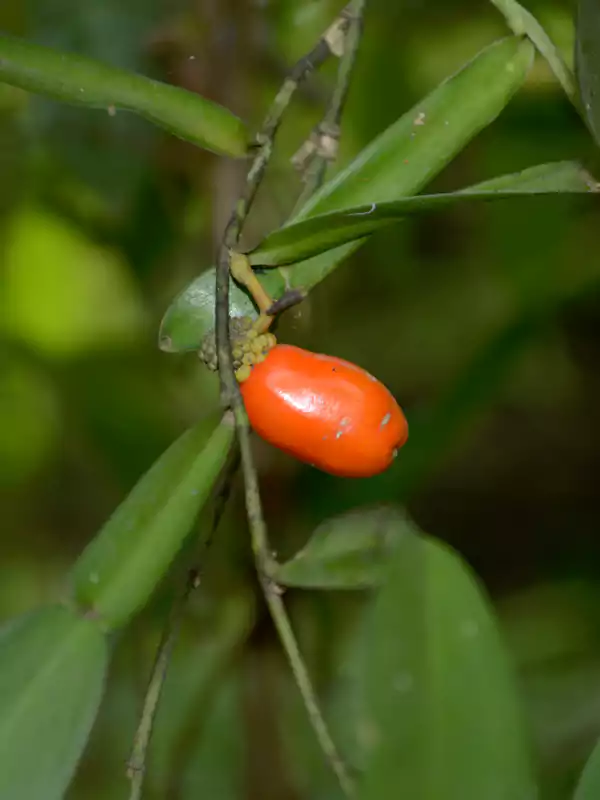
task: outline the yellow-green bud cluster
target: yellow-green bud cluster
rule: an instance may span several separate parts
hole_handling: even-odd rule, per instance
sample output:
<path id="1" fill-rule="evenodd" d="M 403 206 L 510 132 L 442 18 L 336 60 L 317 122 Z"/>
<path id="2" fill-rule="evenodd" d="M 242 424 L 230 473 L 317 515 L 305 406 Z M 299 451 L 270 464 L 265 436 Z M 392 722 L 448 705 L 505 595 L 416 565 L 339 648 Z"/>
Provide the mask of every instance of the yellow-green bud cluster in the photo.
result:
<path id="1" fill-rule="evenodd" d="M 233 367 L 239 381 L 245 380 L 250 374 L 252 366 L 262 361 L 276 343 L 276 337 L 270 333 L 261 333 L 255 328 L 255 324 L 251 317 L 244 317 L 234 317 L 230 319 L 230 336 L 233 360 Z M 215 331 L 211 330 L 204 338 L 199 353 L 201 359 L 209 369 L 216 371 L 218 367 L 218 358 Z"/>

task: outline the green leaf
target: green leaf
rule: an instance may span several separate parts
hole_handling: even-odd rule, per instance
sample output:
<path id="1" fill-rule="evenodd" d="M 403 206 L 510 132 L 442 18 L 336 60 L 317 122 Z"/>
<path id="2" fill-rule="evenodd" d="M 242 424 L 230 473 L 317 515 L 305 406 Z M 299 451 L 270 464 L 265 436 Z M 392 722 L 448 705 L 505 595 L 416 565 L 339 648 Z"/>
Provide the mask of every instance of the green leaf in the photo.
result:
<path id="1" fill-rule="evenodd" d="M 404 198 L 396 201 L 357 207 L 312 217 L 283 227 L 267 237 L 250 255 L 250 264 L 264 266 L 277 266 L 289 264 L 314 256 L 341 245 L 364 237 L 392 224 L 396 224 L 408 216 L 437 211 L 446 207 L 467 202 L 490 202 L 509 199 L 533 197 L 559 197 L 565 194 L 598 192 L 598 187 L 593 178 L 579 165 L 573 162 L 560 162 L 555 164 L 537 166 L 516 174 L 503 176 L 457 192 Z"/>
<path id="2" fill-rule="evenodd" d="M 104 636 L 92 621 L 81 617 L 65 607 L 50 607 L 13 621 L 0 630 L 0 797 L 12 800 L 60 800 L 67 789 L 87 740 L 102 696 L 107 660 L 107 650 Z"/>
<path id="3" fill-rule="evenodd" d="M 234 157 L 246 156 L 249 137 L 244 123 L 226 109 L 192 92 L 113 67 L 85 57 L 56 50 L 0 34 L 0 81 L 67 103 L 103 109 L 112 113 L 116 110 L 132 111 L 179 137 L 211 151 Z"/>
<path id="4" fill-rule="evenodd" d="M 241 788 L 247 780 L 248 753 L 245 726 L 245 700 L 243 675 L 239 669 L 222 672 L 211 688 L 210 694 L 203 705 L 202 725 L 196 725 L 196 736 L 187 746 L 187 759 L 173 782 L 178 790 L 176 796 L 190 800 L 194 798 L 217 798 L 221 800 L 238 800 L 244 794 Z M 173 795 L 163 794 L 165 798 Z"/>
<path id="5" fill-rule="evenodd" d="M 166 352 L 180 352 L 198 349 L 205 334 L 214 328 L 215 312 L 215 269 L 211 268 L 200 275 L 174 300 L 165 314 L 161 323 L 159 335 L 159 348 Z M 255 308 L 247 292 L 230 280 L 230 315 L 235 316 L 256 316 Z M 273 297 L 281 297 L 285 288 L 285 280 L 279 271 L 270 271 L 261 278 L 261 282 Z"/>
<path id="6" fill-rule="evenodd" d="M 495 120 L 524 82 L 533 62 L 534 49 L 529 41 L 515 37 L 508 37 L 487 47 L 460 71 L 437 87 L 434 91 L 401 117 L 364 149 L 352 163 L 313 195 L 296 216 L 294 221 L 328 211 L 341 210 L 351 206 L 387 201 L 415 194 L 438 174 L 478 132 Z"/>
<path id="7" fill-rule="evenodd" d="M 598 742 L 594 748 L 591 755 L 585 765 L 575 792 L 573 800 L 596 800 L 600 795 L 600 742 Z"/>
<path id="8" fill-rule="evenodd" d="M 403 797 L 425 800 L 463 800 L 470 797 L 491 800 L 519 800 L 536 796 L 520 709 L 511 668 L 489 604 L 473 575 L 457 554 L 441 543 L 427 537 L 408 536 L 403 539 L 391 563 L 386 582 L 374 604 L 364 640 L 364 711 L 357 724 L 366 755 L 366 769 L 359 794 L 360 800 L 390 800 Z"/>
<path id="9" fill-rule="evenodd" d="M 575 79 L 560 50 L 552 41 L 540 23 L 531 13 L 515 0 L 490 0 L 504 16 L 508 25 L 515 35 L 527 35 L 537 49 L 546 60 L 569 99 L 578 109 L 578 96 Z"/>
<path id="10" fill-rule="evenodd" d="M 277 583 L 287 586 L 326 589 L 360 589 L 379 585 L 386 571 L 390 557 L 403 537 L 415 532 L 415 528 L 405 515 L 396 509 L 384 507 L 357 511 L 328 520 L 318 527 L 304 548 L 291 559 L 274 570 L 272 577 Z"/>
<path id="11" fill-rule="evenodd" d="M 318 191 L 291 221 L 296 222 L 311 216 L 358 206 L 389 201 L 416 194 L 452 160 L 476 134 L 496 118 L 523 83 L 532 63 L 534 51 L 530 41 L 509 36 L 487 47 L 458 73 L 439 86 L 427 97 L 404 115 L 365 148 L 353 162 Z M 161 348 L 174 352 L 197 349 L 207 331 L 214 327 L 214 290 L 210 302 L 202 291 L 214 284 L 214 270 L 209 270 L 190 284 L 175 300 L 163 319 L 160 334 Z M 345 244 L 296 265 L 291 272 L 274 277 L 271 272 L 260 278 L 269 291 L 272 280 L 276 285 L 272 295 L 276 300 L 288 285 L 309 290 L 322 280 L 362 244 L 360 240 Z M 200 302 L 207 313 L 198 314 L 196 308 Z"/>
<path id="12" fill-rule="evenodd" d="M 108 628 L 120 627 L 144 605 L 184 544 L 227 459 L 234 436 L 234 426 L 227 416 L 217 425 L 217 419 L 211 415 L 183 434 L 158 460 L 140 480 L 79 558 L 72 571 L 71 584 L 76 602 L 93 613 Z"/>
<path id="13" fill-rule="evenodd" d="M 238 780 L 232 768 L 237 759 L 238 745 L 243 753 L 243 726 L 238 719 L 231 727 L 229 719 L 221 725 L 214 719 L 215 705 L 220 706 L 219 695 L 231 672 L 239 664 L 238 653 L 253 630 L 256 618 L 256 598 L 250 587 L 237 591 L 228 583 L 227 593 L 211 597 L 204 596 L 199 609 L 190 604 L 186 615 L 187 621 L 178 634 L 178 641 L 171 658 L 148 756 L 148 794 L 163 798 L 184 796 L 183 784 L 195 784 L 195 795 L 222 799 L 232 793 L 229 787 Z M 112 718 L 107 714 L 106 725 L 110 729 Z M 174 774 L 177 776 L 178 792 L 173 784 Z M 236 744 L 233 752 L 226 742 Z"/>
<path id="14" fill-rule="evenodd" d="M 577 162 L 571 161 L 563 161 L 533 166 L 517 173 L 512 173 L 499 176 L 463 189 L 461 193 L 496 192 L 511 191 L 521 194 L 541 195 L 548 194 L 574 194 L 599 192 L 599 185 L 595 178 Z"/>
<path id="15" fill-rule="evenodd" d="M 600 6 L 596 0 L 579 0 L 577 19 L 575 53 L 577 81 L 586 119 L 597 144 L 600 144 Z"/>

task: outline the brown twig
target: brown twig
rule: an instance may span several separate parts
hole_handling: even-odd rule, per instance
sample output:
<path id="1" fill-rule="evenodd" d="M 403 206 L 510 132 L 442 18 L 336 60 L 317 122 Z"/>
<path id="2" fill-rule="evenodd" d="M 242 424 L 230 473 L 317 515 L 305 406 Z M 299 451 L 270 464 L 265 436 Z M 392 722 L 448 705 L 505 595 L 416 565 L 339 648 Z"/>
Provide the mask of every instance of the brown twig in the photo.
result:
<path id="1" fill-rule="evenodd" d="M 341 131 L 340 126 L 343 111 L 347 97 L 358 49 L 362 36 L 364 15 L 366 0 L 355 0 L 348 6 L 348 28 L 346 33 L 344 50 L 340 60 L 336 84 L 329 104 L 323 118 L 311 135 L 292 159 L 294 166 L 303 172 L 304 188 L 296 204 L 296 209 L 300 209 L 312 195 L 323 183 L 328 164 L 337 158 Z"/>
<path id="2" fill-rule="evenodd" d="M 339 54 L 349 19 L 348 6 L 319 41 L 313 50 L 298 62 L 282 85 L 256 138 L 257 151 L 249 170 L 243 192 L 235 206 L 225 230 L 217 261 L 216 280 L 216 337 L 222 392 L 225 401 L 233 410 L 240 447 L 241 460 L 244 477 L 246 506 L 253 550 L 260 582 L 267 604 L 288 659 L 319 743 L 345 794 L 349 797 L 353 795 L 353 784 L 328 730 L 320 709 L 316 695 L 297 643 L 278 586 L 269 578 L 273 564 L 262 508 L 257 474 L 253 462 L 248 419 L 233 368 L 229 326 L 229 290 L 231 261 L 236 251 L 243 226 L 272 154 L 275 137 L 283 116 L 299 84 L 332 54 Z"/>

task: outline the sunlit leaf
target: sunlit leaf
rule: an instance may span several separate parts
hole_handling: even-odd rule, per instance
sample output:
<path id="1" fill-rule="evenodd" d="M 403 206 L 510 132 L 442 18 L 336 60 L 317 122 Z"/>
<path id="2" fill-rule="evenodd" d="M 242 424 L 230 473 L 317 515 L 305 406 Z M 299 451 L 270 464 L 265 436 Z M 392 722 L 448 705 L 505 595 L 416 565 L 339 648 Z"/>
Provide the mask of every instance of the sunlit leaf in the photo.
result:
<path id="1" fill-rule="evenodd" d="M 310 588 L 333 589 L 359 589 L 380 584 L 388 566 L 389 560 L 402 537 L 414 533 L 414 526 L 399 510 L 384 507 L 376 509 L 362 510 L 328 520 L 319 526 L 303 549 L 272 573 L 272 577 L 282 585 Z"/>
<path id="2" fill-rule="evenodd" d="M 96 624 L 63 607 L 51 607 L 13 621 L 0 630 L 0 797 L 12 800 L 61 800 L 72 777 L 90 731 L 102 696 L 107 658 L 105 639 Z"/>
<path id="3" fill-rule="evenodd" d="M 290 264 L 314 256 L 343 244 L 362 238 L 410 216 L 433 212 L 462 203 L 487 202 L 532 197 L 561 197 L 567 194 L 587 194 L 598 191 L 596 181 L 579 165 L 571 161 L 530 168 L 520 173 L 504 176 L 457 192 L 433 195 L 422 195 L 384 203 L 375 203 L 312 217 L 297 223 L 290 224 L 269 235 L 258 248 L 251 253 L 250 260 L 253 265 L 274 266 Z"/>
<path id="4" fill-rule="evenodd" d="M 198 513 L 211 493 L 213 486 L 226 462 L 234 434 L 233 424 L 226 417 L 220 422 L 212 415 L 183 434 L 158 460 L 140 480 L 79 558 L 71 574 L 72 589 L 77 603 L 86 608 L 90 608 L 106 627 L 114 628 L 123 624 L 144 605 L 170 566 L 189 534 Z"/>
<path id="5" fill-rule="evenodd" d="M 454 552 L 441 543 L 423 536 L 407 536 L 395 552 L 385 583 L 374 605 L 364 639 L 364 703 L 362 717 L 356 721 L 357 734 L 364 750 L 366 769 L 359 794 L 360 800 L 383 800 L 407 797 L 429 800 L 463 800 L 467 798 L 532 798 L 536 796 L 519 702 L 510 665 L 489 604 L 469 569 Z"/>
<path id="6" fill-rule="evenodd" d="M 144 308 L 126 264 L 113 252 L 99 246 L 85 237 L 78 229 L 57 216 L 26 208 L 16 212 L 6 230 L 3 279 L 0 288 L 0 325 L 11 336 L 48 355 L 62 357 L 77 356 L 89 351 L 138 342 L 146 324 Z"/>
<path id="7" fill-rule="evenodd" d="M 389 201 L 416 194 L 480 131 L 495 119 L 522 85 L 532 64 L 534 49 L 530 42 L 516 37 L 509 37 L 486 48 L 460 71 L 441 85 L 393 124 L 357 156 L 353 162 L 318 191 L 291 221 L 295 222 L 318 214 Z M 161 347 L 173 353 L 198 348 L 206 332 L 214 326 L 214 299 L 209 303 L 206 292 L 214 278 L 214 270 L 209 270 L 190 284 L 174 301 L 163 318 L 160 334 Z M 284 292 L 287 280 L 290 285 L 308 290 L 325 278 L 339 263 L 360 246 L 362 239 L 340 246 L 295 265 L 286 278 L 269 273 L 261 278 L 268 290 L 272 280 L 275 285 L 272 295 L 276 300 Z M 196 310 L 200 304 L 202 313 Z"/>
<path id="8" fill-rule="evenodd" d="M 85 57 L 48 48 L 19 39 L 0 34 L 0 81 L 58 100 L 73 104 L 103 109 L 112 113 L 118 109 L 133 111 L 178 136 L 214 152 L 237 157 L 245 155 L 249 138 L 244 123 L 224 108 L 192 92 L 113 67 Z"/>

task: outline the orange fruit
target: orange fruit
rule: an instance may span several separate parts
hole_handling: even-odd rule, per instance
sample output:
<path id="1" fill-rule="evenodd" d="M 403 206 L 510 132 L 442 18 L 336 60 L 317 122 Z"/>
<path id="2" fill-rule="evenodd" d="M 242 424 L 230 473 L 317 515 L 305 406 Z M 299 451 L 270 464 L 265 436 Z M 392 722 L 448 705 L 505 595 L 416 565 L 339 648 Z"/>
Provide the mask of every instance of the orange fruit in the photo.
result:
<path id="1" fill-rule="evenodd" d="M 408 439 L 408 425 L 401 408 L 387 388 L 369 373 L 354 364 L 335 357 L 313 353 L 291 345 L 275 345 L 261 362 L 252 366 L 249 376 L 240 387 L 252 428 L 261 437 L 283 451 L 330 474 L 347 477 L 369 477 L 382 472 L 390 466 L 398 450 Z"/>

